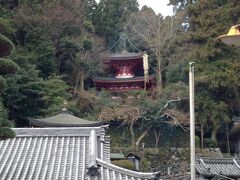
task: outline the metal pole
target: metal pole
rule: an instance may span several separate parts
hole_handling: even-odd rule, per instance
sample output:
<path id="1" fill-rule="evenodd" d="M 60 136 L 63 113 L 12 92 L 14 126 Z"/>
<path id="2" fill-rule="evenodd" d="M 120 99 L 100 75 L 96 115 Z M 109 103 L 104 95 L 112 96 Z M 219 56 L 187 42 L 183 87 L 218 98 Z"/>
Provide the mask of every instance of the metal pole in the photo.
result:
<path id="1" fill-rule="evenodd" d="M 195 164 L 195 118 L 194 101 L 194 66 L 194 62 L 190 62 L 189 65 L 189 86 L 190 104 L 190 140 L 191 162 L 190 166 L 191 172 L 191 180 L 195 180 L 196 175 Z"/>

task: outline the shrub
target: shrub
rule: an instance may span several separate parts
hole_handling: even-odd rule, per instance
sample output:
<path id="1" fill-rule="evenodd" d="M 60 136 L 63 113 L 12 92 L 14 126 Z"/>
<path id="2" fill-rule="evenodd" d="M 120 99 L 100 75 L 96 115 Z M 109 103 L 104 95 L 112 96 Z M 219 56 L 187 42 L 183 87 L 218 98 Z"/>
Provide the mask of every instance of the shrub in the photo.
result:
<path id="1" fill-rule="evenodd" d="M 205 138 L 204 141 L 204 146 L 208 148 L 216 148 L 217 147 L 217 143 L 216 140 L 209 138 Z"/>
<path id="2" fill-rule="evenodd" d="M 200 148 L 200 138 L 197 136 L 195 136 L 195 144 L 196 148 Z"/>
<path id="3" fill-rule="evenodd" d="M 117 166 L 131 170 L 134 170 L 134 166 L 133 162 L 130 162 L 132 161 L 125 159 L 127 160 L 117 160 L 111 161 L 111 163 Z"/>

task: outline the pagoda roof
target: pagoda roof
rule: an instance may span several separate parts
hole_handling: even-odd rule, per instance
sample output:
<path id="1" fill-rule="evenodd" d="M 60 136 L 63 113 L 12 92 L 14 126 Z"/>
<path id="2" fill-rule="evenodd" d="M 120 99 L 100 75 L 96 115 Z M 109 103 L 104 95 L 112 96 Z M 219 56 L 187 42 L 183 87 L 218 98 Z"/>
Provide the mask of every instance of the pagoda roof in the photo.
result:
<path id="1" fill-rule="evenodd" d="M 102 83 L 107 82 L 105 83 L 110 82 L 108 83 L 116 82 L 120 82 L 118 83 L 125 82 L 139 82 L 144 81 L 144 76 L 135 76 L 137 77 L 127 78 L 123 78 L 107 77 L 94 77 L 93 80 L 95 82 L 104 82 Z M 154 75 L 147 77 L 150 79 L 148 80 L 154 79 Z"/>
<path id="2" fill-rule="evenodd" d="M 32 118 L 28 118 L 29 120 L 31 125 L 33 125 L 41 127 L 91 127 L 98 126 L 104 124 L 104 122 L 95 121 L 91 121 L 87 120 L 74 116 L 67 111 L 62 111 L 62 112 L 54 116 L 49 117 L 45 118 L 38 119 Z"/>
<path id="3" fill-rule="evenodd" d="M 125 52 L 121 52 L 123 53 L 119 53 L 109 54 L 104 57 L 104 59 L 109 60 L 131 60 L 138 59 L 143 58 L 141 57 L 145 54 L 141 52 L 142 53 L 137 53 Z"/>

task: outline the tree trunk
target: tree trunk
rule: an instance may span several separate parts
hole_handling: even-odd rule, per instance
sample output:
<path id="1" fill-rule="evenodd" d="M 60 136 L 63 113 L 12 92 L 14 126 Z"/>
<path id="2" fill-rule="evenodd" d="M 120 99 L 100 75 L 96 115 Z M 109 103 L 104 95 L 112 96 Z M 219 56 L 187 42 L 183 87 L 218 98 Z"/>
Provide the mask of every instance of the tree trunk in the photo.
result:
<path id="1" fill-rule="evenodd" d="M 156 83 L 158 91 L 160 92 L 162 89 L 162 79 L 161 64 L 161 57 L 157 56 L 157 83 Z"/>
<path id="2" fill-rule="evenodd" d="M 81 72 L 80 75 L 80 87 L 79 88 L 80 92 L 84 92 L 84 82 L 85 76 L 83 72 Z"/>
<path id="3" fill-rule="evenodd" d="M 238 89 L 238 88 L 239 87 L 235 86 L 233 87 L 236 98 L 237 104 L 237 109 L 240 114 L 240 95 Z"/>
<path id="4" fill-rule="evenodd" d="M 158 131 L 154 130 L 155 142 L 155 148 L 157 148 L 159 143 L 160 137 L 160 131 L 156 132 Z"/>
<path id="5" fill-rule="evenodd" d="M 145 130 L 137 140 L 135 144 L 136 146 L 137 147 L 138 147 L 143 138 L 146 136 L 150 128 L 146 129 L 148 130 Z"/>
<path id="6" fill-rule="evenodd" d="M 212 137 L 211 138 L 216 141 L 216 135 L 217 131 L 218 130 L 214 129 L 212 131 Z"/>
<path id="7" fill-rule="evenodd" d="M 74 100 L 75 100 L 78 90 L 79 82 L 80 76 L 79 72 L 78 75 L 76 79 L 74 88 L 73 95 Z"/>
<path id="8" fill-rule="evenodd" d="M 131 146 L 134 147 L 135 145 L 135 136 L 133 128 L 133 124 L 135 123 L 131 122 L 130 126 L 131 140 Z"/>
<path id="9" fill-rule="evenodd" d="M 226 132 L 227 144 L 227 148 L 229 155 L 230 153 L 230 145 L 229 138 L 229 134 L 230 133 Z"/>
<path id="10" fill-rule="evenodd" d="M 204 143 L 204 130 L 202 122 L 200 126 L 201 126 L 201 149 L 203 149 Z"/>

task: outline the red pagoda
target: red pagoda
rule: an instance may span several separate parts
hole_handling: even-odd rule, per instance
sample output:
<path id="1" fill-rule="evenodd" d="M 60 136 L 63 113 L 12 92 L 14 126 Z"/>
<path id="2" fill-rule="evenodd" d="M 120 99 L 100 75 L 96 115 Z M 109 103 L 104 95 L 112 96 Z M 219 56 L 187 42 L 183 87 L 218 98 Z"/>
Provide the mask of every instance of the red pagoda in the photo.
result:
<path id="1" fill-rule="evenodd" d="M 105 78 L 97 77 L 93 78 L 93 81 L 98 91 L 99 90 L 106 90 L 112 92 L 126 92 L 130 90 L 139 90 L 143 89 L 148 90 L 152 90 L 155 85 L 155 80 L 154 76 L 148 76 L 148 64 L 147 55 L 144 53 L 130 53 L 125 50 L 120 53 L 108 54 L 110 55 L 105 56 L 104 61 L 106 65 L 107 63 L 108 69 L 108 70 L 112 71 L 115 76 L 113 77 L 103 77 Z"/>

